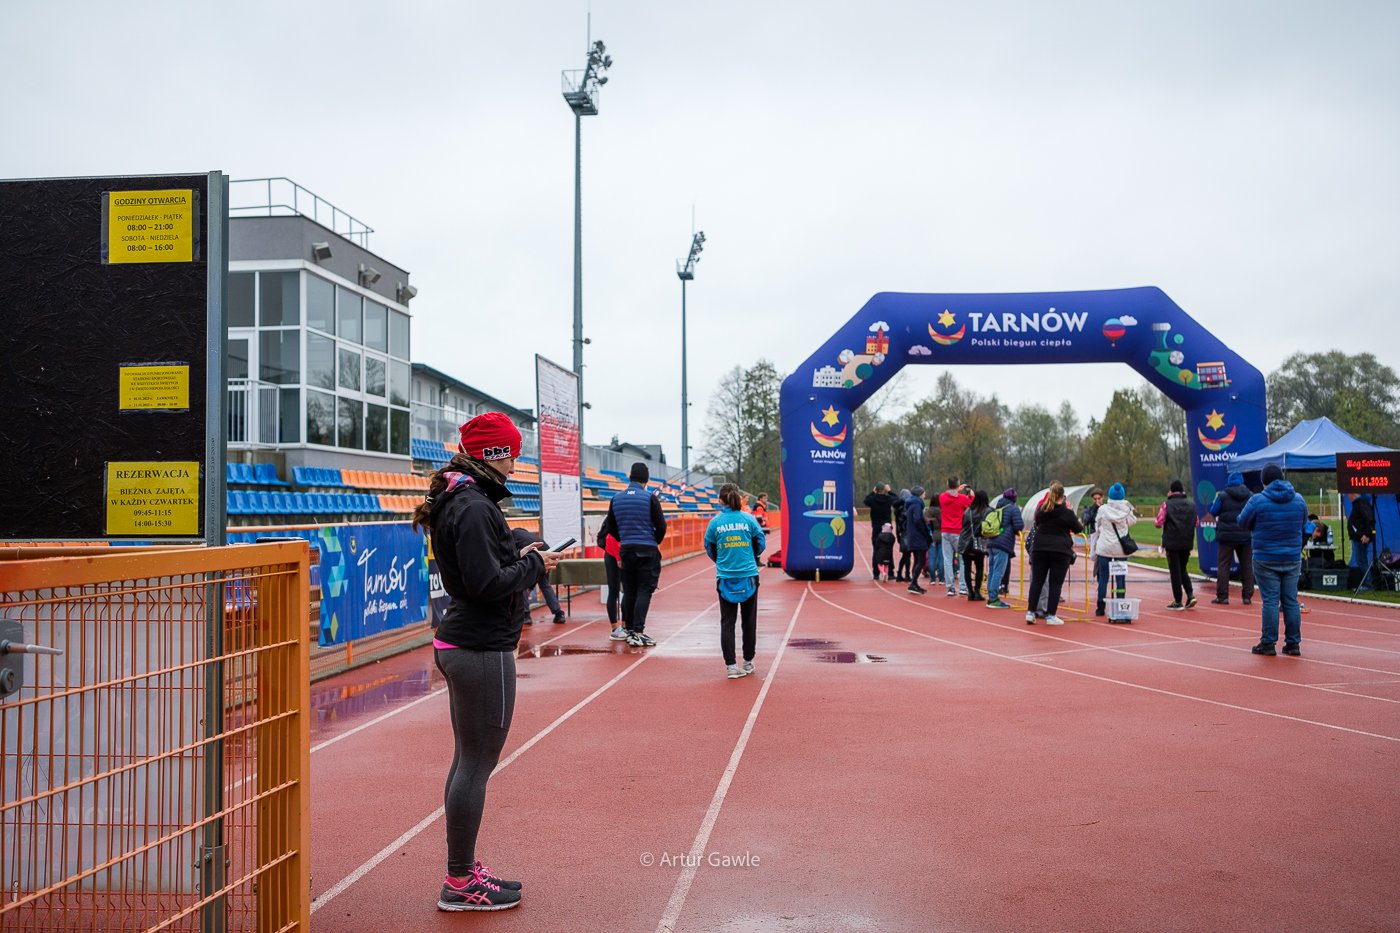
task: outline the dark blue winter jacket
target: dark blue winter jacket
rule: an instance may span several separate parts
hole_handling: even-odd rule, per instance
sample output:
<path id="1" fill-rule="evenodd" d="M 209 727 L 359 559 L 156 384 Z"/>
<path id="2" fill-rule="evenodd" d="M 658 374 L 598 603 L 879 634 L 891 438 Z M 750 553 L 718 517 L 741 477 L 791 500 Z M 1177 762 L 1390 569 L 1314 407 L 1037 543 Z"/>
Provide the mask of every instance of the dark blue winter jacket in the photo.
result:
<path id="1" fill-rule="evenodd" d="M 1302 540 L 1308 512 L 1305 500 L 1288 481 L 1280 479 L 1272 481 L 1262 492 L 1251 497 L 1239 514 L 1238 525 L 1251 533 L 1254 561 L 1273 563 L 1296 562 L 1300 560 Z"/>
<path id="2" fill-rule="evenodd" d="M 1238 471 L 1231 471 L 1227 477 L 1227 486 L 1216 494 L 1207 511 L 1217 518 L 1216 531 L 1216 539 L 1221 543 L 1235 545 L 1250 543 L 1251 537 L 1247 532 L 1239 527 L 1238 516 L 1251 496 L 1249 489 L 1243 483 L 1243 477 Z"/>
<path id="3" fill-rule="evenodd" d="M 912 495 L 904 502 L 905 518 L 905 536 L 902 549 L 910 551 L 928 551 L 932 544 L 932 536 L 928 523 L 924 517 L 925 504 L 923 498 Z"/>
<path id="4" fill-rule="evenodd" d="M 623 546 L 639 546 L 656 547 L 664 538 L 666 531 L 666 522 L 659 500 L 640 484 L 633 482 L 624 490 L 617 493 L 611 501 L 610 506 L 618 532 L 619 543 Z"/>

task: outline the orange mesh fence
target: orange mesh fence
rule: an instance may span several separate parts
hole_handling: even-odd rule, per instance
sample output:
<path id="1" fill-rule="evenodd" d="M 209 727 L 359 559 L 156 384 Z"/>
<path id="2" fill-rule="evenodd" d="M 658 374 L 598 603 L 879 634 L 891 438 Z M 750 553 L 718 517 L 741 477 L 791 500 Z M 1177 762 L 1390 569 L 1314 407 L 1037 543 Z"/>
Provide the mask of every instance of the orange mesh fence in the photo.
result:
<path id="1" fill-rule="evenodd" d="M 309 554 L 304 541 L 204 549 L 111 549 L 109 555 L 0 560 L 0 616 L 22 627 L 22 641 L 62 649 L 62 656 L 23 655 L 23 687 L 0 701 L 0 929 L 32 931 L 280 931 L 308 929 L 309 749 Z"/>

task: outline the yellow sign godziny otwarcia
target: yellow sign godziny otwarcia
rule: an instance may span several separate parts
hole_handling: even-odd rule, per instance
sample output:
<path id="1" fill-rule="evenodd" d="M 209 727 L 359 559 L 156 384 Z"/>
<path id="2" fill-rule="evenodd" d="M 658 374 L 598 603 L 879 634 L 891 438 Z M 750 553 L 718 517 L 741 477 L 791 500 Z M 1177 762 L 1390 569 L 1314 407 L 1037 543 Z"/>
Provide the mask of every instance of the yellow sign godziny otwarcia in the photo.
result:
<path id="1" fill-rule="evenodd" d="M 107 261 L 112 264 L 136 263 L 192 262 L 193 256 L 195 204 L 194 193 L 190 188 L 146 191 L 107 191 Z"/>
<path id="2" fill-rule="evenodd" d="M 200 466 L 198 462 L 159 461 L 155 462 L 108 462 L 106 478 L 106 535 L 194 536 L 199 533 L 199 484 Z"/>

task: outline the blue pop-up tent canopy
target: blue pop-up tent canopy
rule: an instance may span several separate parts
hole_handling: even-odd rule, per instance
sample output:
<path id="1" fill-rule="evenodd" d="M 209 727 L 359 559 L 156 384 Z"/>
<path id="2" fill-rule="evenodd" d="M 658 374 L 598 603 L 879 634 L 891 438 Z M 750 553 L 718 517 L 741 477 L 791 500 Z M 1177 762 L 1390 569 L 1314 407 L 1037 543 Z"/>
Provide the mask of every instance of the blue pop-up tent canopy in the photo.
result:
<path id="1" fill-rule="evenodd" d="M 1243 473 L 1258 471 L 1270 463 L 1278 464 L 1286 471 L 1318 471 L 1335 472 L 1337 454 L 1385 451 L 1389 449 L 1359 440 L 1325 417 L 1303 421 L 1272 444 L 1255 452 L 1238 456 L 1231 463 L 1231 468 Z M 1395 495 L 1371 496 L 1375 507 L 1377 530 L 1375 554 L 1393 546 L 1392 538 L 1400 527 L 1400 506 Z M 1343 514 L 1349 516 L 1351 503 L 1344 496 L 1341 502 Z M 1348 561 L 1355 565 L 1355 554 Z"/>
<path id="2" fill-rule="evenodd" d="M 1243 472 L 1258 471 L 1271 462 L 1277 464 L 1286 470 L 1316 470 L 1335 471 L 1337 453 L 1356 453 L 1387 450 L 1355 438 L 1326 417 L 1303 421 L 1276 441 L 1260 450 L 1235 457 L 1230 464 L 1231 468 Z"/>

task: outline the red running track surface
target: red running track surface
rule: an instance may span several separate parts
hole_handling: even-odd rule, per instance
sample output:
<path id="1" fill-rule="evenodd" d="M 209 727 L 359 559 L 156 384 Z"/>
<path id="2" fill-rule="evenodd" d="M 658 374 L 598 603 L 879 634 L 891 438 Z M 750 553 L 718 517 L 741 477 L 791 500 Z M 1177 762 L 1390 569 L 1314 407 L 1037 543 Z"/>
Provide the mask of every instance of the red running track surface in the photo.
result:
<path id="1" fill-rule="evenodd" d="M 567 626 L 537 621 L 522 641 L 517 709 L 504 763 L 491 782 L 479 853 L 496 871 L 526 883 L 520 908 L 488 914 L 441 914 L 434 907 L 445 858 L 441 801 L 451 744 L 445 694 L 426 648 L 314 685 L 319 722 L 313 729 L 313 925 L 316 930 L 724 931 L 1400 930 L 1400 610 L 1312 601 L 1303 623 L 1303 658 L 1253 656 L 1259 605 L 1166 612 L 1167 581 L 1131 584 L 1145 611 L 1135 625 L 1025 626 L 1021 614 L 860 578 L 811 585 L 763 570 L 757 676 L 728 682 L 720 656 L 712 565 L 702 557 L 666 567 L 647 626 L 660 645 L 648 651 L 609 641 L 598 597 L 579 598 Z"/>

